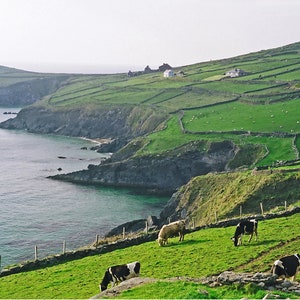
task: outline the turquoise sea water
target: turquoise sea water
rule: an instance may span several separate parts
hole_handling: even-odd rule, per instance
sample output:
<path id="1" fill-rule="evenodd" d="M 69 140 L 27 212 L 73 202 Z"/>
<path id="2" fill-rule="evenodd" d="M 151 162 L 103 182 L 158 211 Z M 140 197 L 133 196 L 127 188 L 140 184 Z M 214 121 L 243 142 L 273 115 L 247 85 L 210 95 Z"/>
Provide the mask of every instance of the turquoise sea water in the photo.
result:
<path id="1" fill-rule="evenodd" d="M 98 164 L 104 155 L 88 150 L 81 150 L 82 147 L 92 147 L 92 142 L 77 138 L 73 138 L 50 135 L 40 135 L 28 133 L 24 131 L 6 130 L 0 129 L 0 253 L 2 260 L 2 267 L 7 265 L 34 258 L 34 246 L 38 246 L 39 258 L 61 252 L 63 241 L 66 240 L 67 250 L 73 250 L 94 241 L 97 234 L 101 236 L 114 227 L 131 220 L 145 218 L 150 215 L 158 215 L 167 201 L 166 197 L 147 196 L 135 194 L 131 190 L 79 185 L 47 179 L 48 175 L 86 169 L 89 164 Z M 14 111 L 14 109 L 0 109 L 0 122 L 14 115 L 4 115 L 3 111 Z M 63 171 L 58 171 L 59 167 Z"/>

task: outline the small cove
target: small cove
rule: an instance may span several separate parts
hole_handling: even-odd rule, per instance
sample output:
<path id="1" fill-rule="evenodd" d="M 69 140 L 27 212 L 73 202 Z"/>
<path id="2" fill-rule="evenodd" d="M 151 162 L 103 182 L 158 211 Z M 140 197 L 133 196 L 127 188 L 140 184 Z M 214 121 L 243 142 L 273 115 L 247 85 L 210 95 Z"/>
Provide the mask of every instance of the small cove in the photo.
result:
<path id="1" fill-rule="evenodd" d="M 39 257 L 62 252 L 62 241 L 66 240 L 67 250 L 72 250 L 92 242 L 97 234 L 102 236 L 111 229 L 123 223 L 136 219 L 145 218 L 150 215 L 158 215 L 168 199 L 164 197 L 137 194 L 127 189 L 119 189 L 87 185 L 80 185 L 48 179 L 47 176 L 84 169 L 90 164 L 98 164 L 103 159 L 103 155 L 92 151 L 83 149 L 92 147 L 93 143 L 89 140 L 51 135 L 36 135 L 24 131 L 6 130 L 0 129 L 0 155 L 1 159 L 0 170 L 1 174 L 0 181 L 0 254 L 2 259 L 1 266 L 7 265 L 34 258 L 34 246 L 38 245 Z M 0 108 L 0 123 L 12 115 L 4 115 L 3 111 L 14 111 L 14 109 L 8 109 Z"/>

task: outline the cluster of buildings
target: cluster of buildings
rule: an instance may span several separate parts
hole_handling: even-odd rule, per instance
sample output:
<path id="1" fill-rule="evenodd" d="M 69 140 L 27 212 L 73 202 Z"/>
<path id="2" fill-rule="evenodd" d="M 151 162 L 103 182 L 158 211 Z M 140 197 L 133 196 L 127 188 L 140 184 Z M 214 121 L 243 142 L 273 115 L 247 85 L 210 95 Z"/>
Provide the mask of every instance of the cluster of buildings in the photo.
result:
<path id="1" fill-rule="evenodd" d="M 163 77 L 167 78 L 170 77 L 179 76 L 183 77 L 185 75 L 183 71 L 178 71 L 180 72 L 175 73 L 173 69 L 169 64 L 165 63 L 162 65 L 158 67 L 160 68 L 152 70 L 148 64 L 145 68 L 144 71 L 136 71 L 134 72 L 130 71 L 126 74 L 130 77 L 146 74 L 154 72 L 163 72 Z M 244 76 L 248 74 L 244 70 L 237 68 L 230 70 L 225 73 L 225 76 L 233 78 L 236 77 Z"/>
<path id="2" fill-rule="evenodd" d="M 133 71 L 135 72 L 130 71 L 126 74 L 130 77 L 132 77 L 136 76 L 150 73 L 155 72 L 163 72 L 165 78 L 166 77 L 171 77 L 175 76 L 174 70 L 173 69 L 169 64 L 165 63 L 164 63 L 157 69 L 152 70 L 148 64 L 145 68 L 144 71 Z"/>

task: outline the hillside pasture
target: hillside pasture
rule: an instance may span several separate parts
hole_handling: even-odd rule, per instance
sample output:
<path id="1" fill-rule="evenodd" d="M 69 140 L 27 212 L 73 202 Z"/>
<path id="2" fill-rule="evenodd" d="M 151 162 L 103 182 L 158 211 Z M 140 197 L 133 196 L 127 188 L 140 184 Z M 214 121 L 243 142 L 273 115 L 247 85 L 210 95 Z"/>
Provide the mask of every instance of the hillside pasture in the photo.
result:
<path id="1" fill-rule="evenodd" d="M 298 153 L 294 147 L 294 137 L 285 137 L 287 138 L 256 135 L 239 134 L 204 132 L 206 133 L 183 133 L 181 130 L 177 114 L 167 122 L 164 130 L 153 133 L 145 137 L 147 145 L 137 152 L 137 155 L 160 154 L 166 155 L 169 150 L 183 146 L 183 145 L 193 141 L 204 141 L 204 143 L 211 141 L 216 141 L 231 140 L 238 145 L 243 146 L 248 144 L 261 145 L 265 148 L 265 155 L 261 160 L 257 161 L 257 166 L 271 165 L 279 161 L 292 160 L 297 159 Z M 191 111 L 187 111 L 191 114 L 189 116 L 191 121 L 194 115 Z M 299 138 L 295 145 L 299 150 Z M 206 151 L 205 148 L 198 150 Z"/>
<path id="2" fill-rule="evenodd" d="M 300 93 L 299 86 L 300 70 L 299 43 L 275 49 L 271 49 L 227 59 L 200 63 L 188 66 L 176 67 L 175 73 L 182 70 L 184 75 L 165 79 L 162 72 L 156 72 L 130 77 L 125 74 L 99 75 L 86 75 L 72 78 L 46 101 L 47 105 L 56 109 L 67 109 L 71 107 L 89 107 L 96 109 L 109 105 L 132 105 L 144 107 L 149 106 L 164 113 L 169 113 L 169 119 L 162 131 L 148 134 L 145 138 L 147 146 L 136 154 L 158 154 L 181 146 L 188 142 L 203 140 L 220 141 L 228 139 L 242 147 L 248 144 L 256 144 L 266 148 L 265 158 L 257 157 L 256 165 L 274 164 L 278 161 L 292 160 L 299 157 L 299 142 L 294 143 L 294 136 L 300 132 L 300 120 L 297 113 L 300 102 Z M 247 72 L 246 76 L 231 78 L 223 77 L 227 71 L 236 68 L 240 68 Z M 184 134 L 181 129 L 177 113 L 185 112 L 182 121 Z"/>
<path id="3" fill-rule="evenodd" d="M 245 81 L 241 81 L 230 79 L 225 79 L 221 81 L 211 82 L 198 85 L 205 89 L 209 90 L 213 90 L 225 92 L 230 93 L 235 95 L 244 93 L 245 92 L 249 92 L 267 88 L 269 88 L 272 84 L 268 82 L 261 82 Z"/>
<path id="4" fill-rule="evenodd" d="M 218 132 L 233 131 L 270 132 L 300 133 L 300 118 L 297 109 L 300 104 L 300 98 L 292 101 L 279 103 L 275 103 L 271 105 L 249 105 L 237 102 L 224 104 L 192 111 L 186 111 L 183 120 L 184 128 L 191 132 L 205 132 L 214 131 Z"/>
<path id="5" fill-rule="evenodd" d="M 227 95 L 215 93 L 212 93 L 208 91 L 202 90 L 193 89 L 190 91 L 182 92 L 174 97 L 159 103 L 160 107 L 168 110 L 174 112 L 178 111 L 178 107 L 181 106 L 182 110 L 186 110 L 196 108 L 204 107 L 210 105 L 217 104 L 229 101 L 232 101 L 233 97 L 232 95 Z"/>
<path id="6" fill-rule="evenodd" d="M 87 257 L 51 267 L 29 272 L 21 273 L 0 278 L 0 292 L 1 298 L 11 299 L 18 298 L 34 298 L 38 299 L 45 298 L 74 298 L 78 299 L 91 297 L 99 292 L 98 285 L 102 278 L 107 267 L 113 265 L 137 260 L 141 261 L 141 277 L 149 277 L 163 280 L 180 276 L 185 277 L 198 278 L 220 273 L 226 270 L 260 272 L 268 272 L 274 260 L 283 254 L 292 254 L 298 252 L 300 247 L 300 232 L 299 213 L 292 216 L 259 222 L 258 229 L 259 239 L 248 244 L 246 239 L 242 246 L 234 247 L 231 238 L 236 227 L 203 229 L 186 235 L 184 242 L 178 243 L 178 237 L 172 238 L 166 247 L 159 247 L 156 241 L 144 243 L 140 245 L 114 251 L 106 254 Z M 162 298 L 173 298 L 172 285 L 165 285 L 165 293 Z M 154 284 L 151 288 L 152 295 L 161 295 L 159 291 L 160 284 Z M 133 290 L 129 293 L 132 298 L 138 298 Z M 138 289 L 148 290 L 148 284 Z M 187 294 L 182 293 L 179 298 L 186 298 Z M 224 299 L 231 297 L 224 293 Z M 185 284 L 184 280 L 180 283 L 174 284 Z M 207 288 L 197 284 L 197 287 Z M 239 297 L 243 296 L 240 291 Z"/>

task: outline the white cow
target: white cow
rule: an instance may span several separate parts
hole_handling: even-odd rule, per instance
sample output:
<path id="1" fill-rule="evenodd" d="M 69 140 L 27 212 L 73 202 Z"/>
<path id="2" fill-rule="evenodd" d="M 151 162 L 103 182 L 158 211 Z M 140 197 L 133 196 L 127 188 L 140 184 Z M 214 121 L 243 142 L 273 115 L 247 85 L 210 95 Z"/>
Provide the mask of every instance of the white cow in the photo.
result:
<path id="1" fill-rule="evenodd" d="M 176 221 L 163 226 L 160 231 L 158 236 L 158 240 L 157 240 L 160 246 L 166 245 L 168 242 L 168 238 L 171 237 L 179 235 L 179 241 L 183 241 L 184 240 L 185 228 L 185 221 L 183 220 L 178 220 L 180 221 Z"/>

